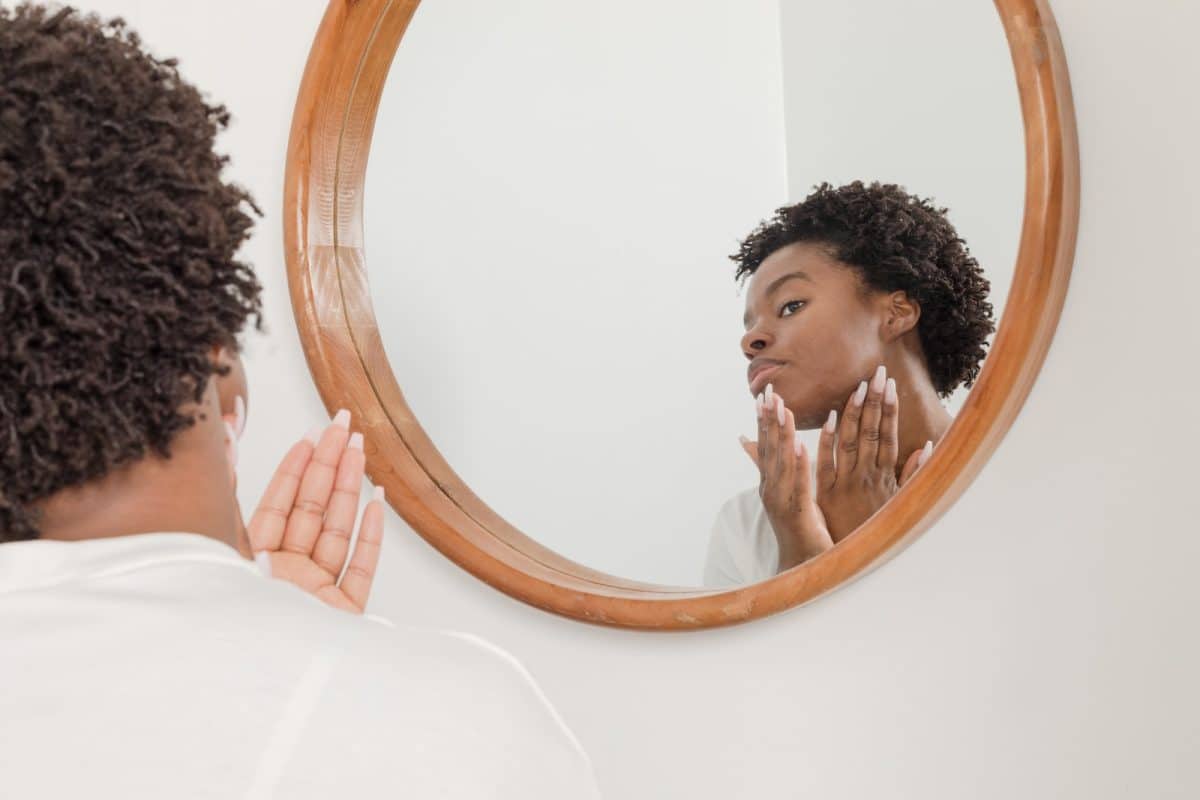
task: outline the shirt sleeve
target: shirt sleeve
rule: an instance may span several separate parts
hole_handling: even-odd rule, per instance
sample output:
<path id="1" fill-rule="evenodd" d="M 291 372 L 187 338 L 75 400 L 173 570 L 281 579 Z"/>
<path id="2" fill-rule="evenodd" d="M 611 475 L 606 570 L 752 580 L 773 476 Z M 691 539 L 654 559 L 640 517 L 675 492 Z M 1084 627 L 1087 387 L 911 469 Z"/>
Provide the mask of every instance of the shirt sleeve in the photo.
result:
<path id="1" fill-rule="evenodd" d="M 773 576 L 778 572 L 778 546 L 755 489 L 749 489 L 730 498 L 717 513 L 711 531 L 702 585 L 714 588 L 741 586 L 758 582 Z"/>

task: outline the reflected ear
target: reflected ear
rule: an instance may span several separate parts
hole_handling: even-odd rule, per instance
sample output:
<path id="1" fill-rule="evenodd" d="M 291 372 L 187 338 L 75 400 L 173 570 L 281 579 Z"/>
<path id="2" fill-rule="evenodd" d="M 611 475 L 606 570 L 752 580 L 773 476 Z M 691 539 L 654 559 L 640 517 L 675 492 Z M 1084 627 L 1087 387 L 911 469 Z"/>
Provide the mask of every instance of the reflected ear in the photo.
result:
<path id="1" fill-rule="evenodd" d="M 911 331 L 915 330 L 921 313 L 920 306 L 903 291 L 897 291 L 887 295 L 886 302 L 884 324 L 885 340 L 892 341 Z"/>

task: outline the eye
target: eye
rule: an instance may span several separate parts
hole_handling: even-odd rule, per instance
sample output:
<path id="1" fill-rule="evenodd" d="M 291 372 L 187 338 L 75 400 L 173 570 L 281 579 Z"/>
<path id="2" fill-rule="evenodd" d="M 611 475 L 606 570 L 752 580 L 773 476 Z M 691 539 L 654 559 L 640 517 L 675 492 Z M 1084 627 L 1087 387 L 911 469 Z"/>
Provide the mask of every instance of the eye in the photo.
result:
<path id="1" fill-rule="evenodd" d="M 783 305 L 780 312 L 781 316 L 789 316 L 799 310 L 799 307 L 804 305 L 806 301 L 795 300 L 797 301 L 791 301 Z"/>

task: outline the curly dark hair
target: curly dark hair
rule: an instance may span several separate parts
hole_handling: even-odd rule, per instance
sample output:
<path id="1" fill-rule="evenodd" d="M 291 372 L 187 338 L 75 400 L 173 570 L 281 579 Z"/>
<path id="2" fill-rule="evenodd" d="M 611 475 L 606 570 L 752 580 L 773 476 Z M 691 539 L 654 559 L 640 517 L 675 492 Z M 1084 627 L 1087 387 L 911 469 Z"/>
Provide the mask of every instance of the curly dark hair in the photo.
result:
<path id="1" fill-rule="evenodd" d="M 836 188 L 822 182 L 803 202 L 777 209 L 773 218 L 762 222 L 741 244 L 739 251 L 729 257 L 738 264 L 734 279 L 749 277 L 774 251 L 795 242 L 814 242 L 829 245 L 832 257 L 856 270 L 866 287 L 884 292 L 903 291 L 921 307 L 918 332 L 935 390 L 944 398 L 961 384 L 970 387 L 978 375 L 989 335 L 995 331 L 992 306 L 987 299 L 991 285 L 946 216 L 947 208 L 936 208 L 929 200 L 910 195 L 899 185 L 855 182 Z"/>
<path id="2" fill-rule="evenodd" d="M 5 329 L 0 340 L 0 542 L 38 538 L 39 516 L 31 504 L 61 489 L 100 479 L 118 465 L 139 460 L 151 449 L 169 459 L 171 438 L 197 421 L 178 412 L 189 401 L 200 403 L 211 374 L 228 375 L 230 368 L 213 365 L 208 351 L 219 343 L 237 350 L 237 336 L 252 313 L 257 331 L 263 331 L 259 283 L 250 267 L 233 258 L 255 221 L 239 207 L 244 200 L 261 217 L 262 213 L 246 190 L 219 177 L 229 158 L 213 153 L 214 137 L 231 119 L 224 105 L 211 106 L 178 74 L 176 59 L 158 60 L 141 50 L 141 39 L 118 17 L 105 22 L 93 14 L 79 16 L 74 8 L 48 9 L 26 1 L 12 11 L 0 7 L 0 315 Z"/>

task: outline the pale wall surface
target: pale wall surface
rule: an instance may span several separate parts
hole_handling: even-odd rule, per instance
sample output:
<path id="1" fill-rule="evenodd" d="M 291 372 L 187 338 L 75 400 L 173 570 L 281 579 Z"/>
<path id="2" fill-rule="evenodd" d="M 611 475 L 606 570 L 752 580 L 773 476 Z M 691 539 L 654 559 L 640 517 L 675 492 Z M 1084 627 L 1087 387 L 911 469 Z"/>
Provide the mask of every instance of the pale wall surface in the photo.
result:
<path id="1" fill-rule="evenodd" d="M 1028 404 L 982 475 L 934 529 L 879 571 L 811 606 L 740 628 L 688 635 L 647 635 L 588 627 L 549 616 L 500 595 L 448 563 L 392 516 L 373 612 L 478 632 L 519 654 L 593 755 L 603 787 L 612 798 L 1063 798 L 1192 798 L 1200 791 L 1196 626 L 1198 538 L 1193 499 L 1197 438 L 1195 357 L 1200 159 L 1200 109 L 1192 90 L 1200 65 L 1193 41 L 1200 14 L 1194 3 L 1149 0 L 1133 15 L 1121 4 L 1058 0 L 1055 5 L 1072 69 L 1081 135 L 1085 191 L 1076 270 L 1059 334 Z M 104 12 L 124 12 L 163 53 L 180 56 L 183 72 L 234 109 L 236 122 L 223 144 L 235 156 L 234 173 L 257 194 L 269 215 L 244 254 L 257 264 L 266 286 L 271 336 L 249 339 L 250 419 L 242 450 L 242 503 L 251 506 L 278 458 L 324 412 L 305 366 L 288 303 L 279 235 L 283 163 L 291 109 L 308 48 L 323 9 L 321 2 L 222 2 L 203 4 L 94 2 Z"/>

